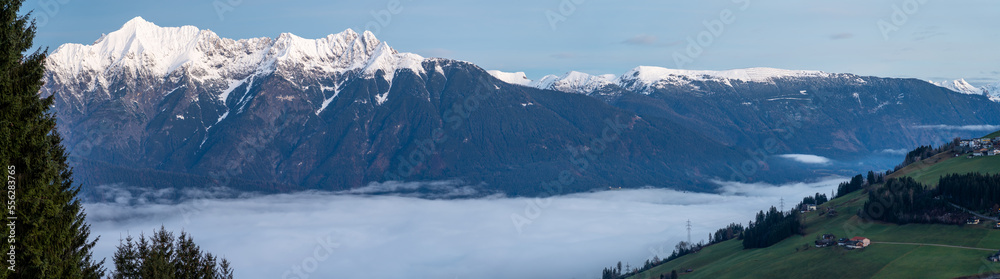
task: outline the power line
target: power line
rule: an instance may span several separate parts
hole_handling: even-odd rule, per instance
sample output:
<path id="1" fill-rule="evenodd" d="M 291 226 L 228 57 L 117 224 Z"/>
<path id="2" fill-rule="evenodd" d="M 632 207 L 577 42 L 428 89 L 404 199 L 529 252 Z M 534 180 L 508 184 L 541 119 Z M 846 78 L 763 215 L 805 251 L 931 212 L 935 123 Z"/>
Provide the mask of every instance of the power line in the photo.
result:
<path id="1" fill-rule="evenodd" d="M 691 225 L 690 218 L 687 222 L 688 240 L 689 245 L 691 242 Z"/>

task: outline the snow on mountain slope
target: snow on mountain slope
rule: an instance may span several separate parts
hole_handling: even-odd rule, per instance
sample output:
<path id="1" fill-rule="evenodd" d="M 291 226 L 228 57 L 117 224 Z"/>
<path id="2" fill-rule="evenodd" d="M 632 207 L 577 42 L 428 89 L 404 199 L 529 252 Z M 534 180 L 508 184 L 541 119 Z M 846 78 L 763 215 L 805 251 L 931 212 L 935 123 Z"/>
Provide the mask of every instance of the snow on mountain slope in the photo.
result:
<path id="1" fill-rule="evenodd" d="M 985 93 L 993 95 L 1000 95 L 1000 82 L 997 82 L 997 83 L 986 85 L 981 88 Z"/>
<path id="2" fill-rule="evenodd" d="M 584 73 L 572 71 L 547 84 L 543 89 L 552 89 L 565 92 L 584 93 L 590 92 L 603 86 L 616 83 L 617 81 L 615 76 L 610 74 L 602 75 L 591 75 Z"/>
<path id="3" fill-rule="evenodd" d="M 416 73 L 423 73 L 421 65 L 425 58 L 415 54 L 398 52 L 379 40 L 369 31 L 359 34 L 349 29 L 320 39 L 305 39 L 289 33 L 280 34 L 277 39 L 259 38 L 235 40 L 222 38 L 210 30 L 200 30 L 194 26 L 172 27 L 160 27 L 137 16 L 123 25 L 121 29 L 103 36 L 91 45 L 67 44 L 61 46 L 48 56 L 47 67 L 52 79 L 61 84 L 86 84 L 85 92 L 101 88 L 107 93 L 110 83 L 109 78 L 127 72 L 136 79 L 144 77 L 165 80 L 172 76 L 186 76 L 206 87 L 217 88 L 219 99 L 225 99 L 230 91 L 246 80 L 251 75 L 265 75 L 277 71 L 291 76 L 322 77 L 338 76 L 350 71 L 359 71 L 366 78 L 372 78 L 380 69 L 390 81 L 397 70 L 408 69 Z M 78 97 L 83 92 L 70 92 Z"/>
<path id="4" fill-rule="evenodd" d="M 191 60 L 203 60 L 195 50 L 197 43 L 203 36 L 207 40 L 218 39 L 210 37 L 215 34 L 209 31 L 203 32 L 192 26 L 161 28 L 138 17 L 129 21 L 119 30 L 103 36 L 92 45 L 68 44 L 61 46 L 49 56 L 47 61 L 49 65 L 59 69 L 58 73 L 65 75 L 74 75 L 86 70 L 105 69 L 113 67 L 142 67 L 158 75 L 162 75 L 184 63 Z"/>
<path id="5" fill-rule="evenodd" d="M 571 93 L 589 94 L 605 86 L 614 85 L 630 90 L 647 93 L 653 88 L 661 88 L 665 86 L 682 86 L 689 85 L 695 81 L 716 81 L 733 87 L 732 82 L 773 83 L 775 79 L 788 78 L 817 78 L 832 77 L 838 75 L 820 71 L 798 70 L 789 70 L 770 68 L 753 68 L 719 71 L 697 70 L 684 70 L 647 66 L 639 66 L 618 77 L 609 74 L 605 75 L 594 75 L 573 71 L 560 76 L 552 75 L 545 76 L 538 80 L 529 80 L 523 72 L 510 73 L 493 70 L 488 72 L 493 76 L 508 83 L 525 86 Z M 985 86 L 978 88 L 970 84 L 963 79 L 939 82 L 927 81 L 933 84 L 959 93 L 975 95 L 984 95 L 996 102 L 1000 102 L 1000 83 Z M 865 79 L 857 78 L 857 83 L 865 83 Z"/>
<path id="6" fill-rule="evenodd" d="M 1000 102 L 1000 82 L 996 82 L 998 83 L 990 84 L 986 85 L 980 88 L 982 90 L 983 94 L 990 98 L 990 100 L 997 102 Z"/>
<path id="7" fill-rule="evenodd" d="M 933 84 L 959 93 L 975 95 L 982 95 L 984 91 L 980 88 L 978 88 L 970 84 L 963 79 L 956 80 L 939 82 L 927 81 Z"/>
<path id="8" fill-rule="evenodd" d="M 488 73 L 500 80 L 508 83 L 542 89 L 549 89 L 563 92 L 580 93 L 585 94 L 606 85 L 612 84 L 616 84 L 618 81 L 616 76 L 609 74 L 596 76 L 580 72 L 572 71 L 561 76 L 551 75 L 545 76 L 538 80 L 531 80 L 527 78 L 524 72 L 518 72 L 510 73 L 494 70 L 490 70 Z"/>
<path id="9" fill-rule="evenodd" d="M 489 70 L 488 73 L 498 79 L 507 83 L 519 85 L 528 86 L 533 81 L 527 78 L 524 72 L 516 72 L 512 73 L 504 72 L 496 70 Z"/>
<path id="10" fill-rule="evenodd" d="M 1000 102 L 1000 83 L 990 84 L 980 87 L 975 87 L 963 79 L 957 79 L 957 80 L 937 82 L 928 80 L 927 82 L 962 94 L 979 95 L 983 95 L 987 97 L 992 101 L 996 102 Z"/>
<path id="11" fill-rule="evenodd" d="M 801 77 L 825 77 L 829 74 L 819 71 L 793 70 L 789 70 L 770 68 L 756 68 L 738 69 L 722 71 L 690 70 L 666 69 L 668 68 L 645 66 L 639 66 L 623 75 L 623 78 L 628 77 L 641 81 L 646 84 L 652 84 L 660 81 L 676 79 L 701 80 L 734 80 L 746 82 L 768 82 L 776 78 Z"/>
<path id="12" fill-rule="evenodd" d="M 508 73 L 497 71 L 489 71 L 493 76 L 509 83 L 545 89 L 576 93 L 588 93 L 607 85 L 613 84 L 640 91 L 663 84 L 680 85 L 686 85 L 693 81 L 719 81 L 731 85 L 731 81 L 767 83 L 777 78 L 810 77 L 827 77 L 831 75 L 820 71 L 790 70 L 767 68 L 754 68 L 719 71 L 693 70 L 681 70 L 647 66 L 639 66 L 618 77 L 610 74 L 602 75 L 591 75 L 584 73 L 572 71 L 561 76 L 549 75 L 536 81 L 532 81 L 524 77 L 523 73 Z"/>

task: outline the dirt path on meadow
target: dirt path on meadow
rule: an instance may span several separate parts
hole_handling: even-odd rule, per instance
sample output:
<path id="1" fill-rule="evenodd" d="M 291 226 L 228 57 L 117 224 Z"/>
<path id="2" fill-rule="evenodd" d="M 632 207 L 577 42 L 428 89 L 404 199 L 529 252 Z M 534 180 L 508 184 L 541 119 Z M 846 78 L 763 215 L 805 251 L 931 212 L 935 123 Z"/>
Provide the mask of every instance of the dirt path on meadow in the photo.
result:
<path id="1" fill-rule="evenodd" d="M 952 248 L 968 249 L 988 251 L 996 251 L 996 249 L 983 248 L 971 247 L 951 245 L 937 244 L 919 243 L 897 242 L 874 242 L 873 240 L 872 244 L 889 244 L 906 245 L 929 246 L 947 247 Z"/>

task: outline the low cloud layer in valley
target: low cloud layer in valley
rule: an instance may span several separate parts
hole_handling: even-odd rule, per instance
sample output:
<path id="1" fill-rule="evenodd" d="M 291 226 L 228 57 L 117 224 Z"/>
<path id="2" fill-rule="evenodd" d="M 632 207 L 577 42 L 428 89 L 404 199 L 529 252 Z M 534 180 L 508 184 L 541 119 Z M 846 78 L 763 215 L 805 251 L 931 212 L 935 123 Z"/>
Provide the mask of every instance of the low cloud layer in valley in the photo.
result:
<path id="1" fill-rule="evenodd" d="M 698 193 L 659 189 L 643 189 L 574 194 L 545 199 L 492 197 L 473 199 L 431 199 L 394 195 L 352 195 L 341 193 L 312 192 L 223 199 L 195 199 L 175 204 L 129 202 L 124 198 L 85 204 L 93 235 L 101 235 L 101 240 L 95 248 L 95 257 L 111 259 L 119 238 L 127 234 L 149 233 L 162 225 L 176 233 L 185 230 L 206 250 L 224 256 L 233 262 L 238 278 L 542 278 L 599 278 L 601 269 L 620 261 L 636 265 L 655 255 L 666 257 L 677 242 L 686 239 L 685 222 L 691 220 L 693 240 L 699 241 L 715 230 L 732 222 L 746 223 L 758 211 L 777 204 L 784 197 L 786 209 L 806 195 L 831 192 L 843 178 L 828 178 L 818 182 L 782 185 L 748 184 L 720 182 L 720 193 Z"/>
<path id="2" fill-rule="evenodd" d="M 924 125 L 916 126 L 916 128 L 927 129 L 947 130 L 968 131 L 976 131 L 991 132 L 995 131 L 1000 130 L 1000 125 L 965 125 L 961 126 L 955 125 L 945 125 Z"/>
<path id="3" fill-rule="evenodd" d="M 831 162 L 830 159 L 822 156 L 807 154 L 782 154 L 784 155 L 779 155 L 780 157 L 793 160 L 801 163 L 810 164 L 827 164 Z"/>

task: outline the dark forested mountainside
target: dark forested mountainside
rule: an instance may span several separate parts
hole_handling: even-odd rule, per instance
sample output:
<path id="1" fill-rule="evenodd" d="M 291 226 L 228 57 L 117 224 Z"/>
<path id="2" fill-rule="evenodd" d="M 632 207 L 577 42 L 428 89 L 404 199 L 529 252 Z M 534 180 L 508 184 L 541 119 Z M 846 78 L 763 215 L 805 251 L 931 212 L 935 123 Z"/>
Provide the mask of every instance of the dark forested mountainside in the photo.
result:
<path id="1" fill-rule="evenodd" d="M 853 160 L 886 150 L 939 141 L 943 133 L 924 125 L 975 125 L 1000 123 L 1000 106 L 981 96 L 959 94 L 918 80 L 821 73 L 802 76 L 778 76 L 751 80 L 666 76 L 660 81 L 622 78 L 622 82 L 595 87 L 589 92 L 563 92 L 505 83 L 472 63 L 399 53 L 367 32 L 360 35 L 349 30 L 313 41 L 285 33 L 277 38 L 230 40 L 193 27 L 163 28 L 138 18 L 90 45 L 67 44 L 52 53 L 41 96 L 54 96 L 54 107 L 79 180 L 87 187 L 108 184 L 161 188 L 229 186 L 241 190 L 280 192 L 308 189 L 347 190 L 387 181 L 419 182 L 446 181 L 476 189 L 479 194 L 546 195 L 621 187 L 657 186 L 693 190 L 712 190 L 714 180 L 782 182 L 796 166 L 775 166 L 768 159 L 779 154 L 817 154 L 839 160 Z"/>

